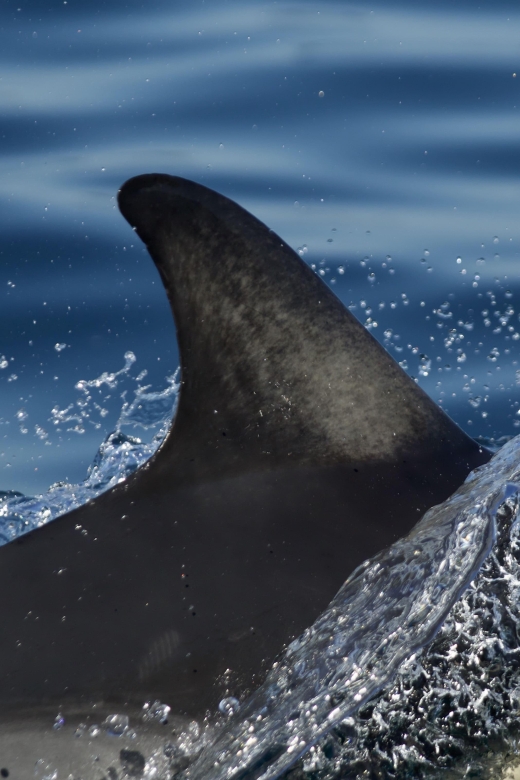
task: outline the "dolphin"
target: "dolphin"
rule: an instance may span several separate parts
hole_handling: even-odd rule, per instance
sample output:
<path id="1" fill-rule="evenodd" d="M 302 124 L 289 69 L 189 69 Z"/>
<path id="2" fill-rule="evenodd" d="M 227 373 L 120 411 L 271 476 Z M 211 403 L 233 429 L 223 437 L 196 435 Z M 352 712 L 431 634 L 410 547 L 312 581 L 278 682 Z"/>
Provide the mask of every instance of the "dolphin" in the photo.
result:
<path id="1" fill-rule="evenodd" d="M 119 191 L 119 209 L 147 247 L 163 281 L 176 325 L 181 367 L 181 387 L 177 413 L 167 436 L 155 455 L 123 483 L 90 502 L 0 548 L 0 773 L 22 779 L 47 744 L 42 734 L 58 715 L 88 725 L 117 713 L 136 713 L 144 702 L 166 701 L 175 717 L 194 718 L 215 710 L 223 696 L 242 697 L 259 686 L 275 657 L 319 615 L 355 567 L 409 532 L 428 508 L 443 501 L 491 454 L 466 435 L 406 374 L 306 264 L 279 236 L 233 201 L 197 183 L 162 173 L 130 178 Z M 120 759 L 129 775 L 139 776 L 141 753 L 129 749 Z"/>

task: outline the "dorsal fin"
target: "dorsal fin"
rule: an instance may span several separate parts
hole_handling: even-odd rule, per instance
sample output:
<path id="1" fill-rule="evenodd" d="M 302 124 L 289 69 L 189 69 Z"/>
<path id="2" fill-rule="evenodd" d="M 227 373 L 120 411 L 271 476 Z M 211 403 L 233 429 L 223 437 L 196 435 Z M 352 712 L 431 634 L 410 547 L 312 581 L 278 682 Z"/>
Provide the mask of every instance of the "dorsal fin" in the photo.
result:
<path id="1" fill-rule="evenodd" d="M 407 375 L 301 259 L 283 240 L 234 202 L 199 184 L 162 174 L 148 174 L 128 180 L 119 193 L 119 209 L 145 243 L 163 279 L 174 313 L 181 357 L 182 389 L 174 430 L 162 449 L 171 459 L 171 447 L 177 448 L 185 465 L 197 458 L 199 475 L 202 458 L 212 472 L 217 462 L 219 471 L 284 461 L 318 465 L 394 460 L 451 444 L 451 450 L 477 447 Z"/>

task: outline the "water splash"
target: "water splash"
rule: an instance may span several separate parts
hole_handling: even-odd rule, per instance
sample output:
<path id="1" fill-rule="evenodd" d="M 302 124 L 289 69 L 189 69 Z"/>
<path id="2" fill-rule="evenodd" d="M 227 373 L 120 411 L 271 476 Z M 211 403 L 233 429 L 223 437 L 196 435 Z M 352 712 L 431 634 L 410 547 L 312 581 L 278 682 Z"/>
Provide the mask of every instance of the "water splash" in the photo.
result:
<path id="1" fill-rule="evenodd" d="M 348 579 L 328 608 L 300 638 L 289 646 L 280 661 L 274 665 L 264 684 L 241 708 L 238 714 L 186 773 L 190 780 L 229 780 L 247 775 L 252 780 L 275 780 L 289 769 L 324 737 L 352 717 L 375 696 L 390 685 L 403 662 L 431 642 L 454 605 L 476 575 L 491 550 L 496 537 L 496 521 L 499 508 L 520 490 L 520 439 L 515 439 L 505 446 L 489 463 L 472 473 L 461 488 L 445 503 L 428 511 L 409 535 L 358 568 Z"/>
<path id="2" fill-rule="evenodd" d="M 511 495 L 497 513 L 497 539 L 491 553 L 483 564 L 477 577 L 453 607 L 433 642 L 420 653 L 414 654 L 402 664 L 394 681 L 380 696 L 365 704 L 354 717 L 344 721 L 306 755 L 300 766 L 303 771 L 328 780 L 359 777 L 369 770 L 371 777 L 390 777 L 394 780 L 446 776 L 447 771 L 450 778 L 502 778 L 519 764 L 520 724 L 518 716 L 520 705 L 520 659 L 518 633 L 520 622 L 520 527 L 518 521 L 518 494 Z"/>
<path id="3" fill-rule="evenodd" d="M 178 399 L 179 383 L 179 369 L 173 375 L 166 378 L 166 387 L 158 391 L 152 390 L 149 385 L 137 384 L 132 401 L 124 400 L 115 429 L 101 445 L 82 483 L 75 485 L 64 482 L 54 483 L 44 495 L 29 497 L 15 491 L 0 491 L 0 545 L 9 542 L 18 536 L 42 525 L 82 505 L 124 480 L 155 453 L 169 430 Z M 80 380 L 75 387 L 81 394 L 79 404 L 72 403 L 62 410 L 55 407 L 52 411 L 53 419 L 61 424 L 72 423 L 79 431 L 95 412 L 102 414 L 103 410 L 95 400 L 91 391 L 104 386 L 114 390 L 122 379 L 126 379 L 136 359 L 133 353 L 127 351 L 123 368 L 115 372 L 106 372 L 93 380 Z M 133 433 L 140 429 L 152 436 L 148 442 L 126 432 L 131 429 Z M 147 372 L 141 372 L 135 382 L 142 380 Z"/>

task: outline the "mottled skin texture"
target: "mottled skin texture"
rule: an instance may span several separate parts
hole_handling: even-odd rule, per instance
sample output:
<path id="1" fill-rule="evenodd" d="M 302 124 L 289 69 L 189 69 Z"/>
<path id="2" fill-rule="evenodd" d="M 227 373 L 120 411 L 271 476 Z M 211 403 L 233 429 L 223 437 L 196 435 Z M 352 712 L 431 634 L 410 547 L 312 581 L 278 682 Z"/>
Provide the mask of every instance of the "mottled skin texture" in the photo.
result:
<path id="1" fill-rule="evenodd" d="M 148 247 L 165 284 L 175 318 L 181 355 L 182 387 L 178 413 L 168 437 L 155 457 L 120 487 L 0 550 L 0 706 L 14 712 L 38 703 L 85 707 L 96 697 L 118 705 L 159 697 L 180 713 L 200 715 L 227 691 L 238 697 L 255 686 L 284 645 L 311 624 L 355 567 L 408 531 L 428 507 L 445 499 L 489 454 L 466 436 L 413 382 L 282 240 L 233 202 L 197 184 L 162 174 L 132 178 L 120 191 L 120 210 Z"/>
<path id="2" fill-rule="evenodd" d="M 265 452 L 279 460 L 287 457 L 290 450 L 302 463 L 328 463 L 390 460 L 431 439 L 433 448 L 439 439 L 469 441 L 417 386 L 298 256 L 277 236 L 256 219 L 224 197 L 184 180 L 150 177 L 146 203 L 139 188 L 134 195 L 129 184 L 122 194 L 122 210 L 149 248 L 162 275 L 178 323 L 184 388 L 177 424 L 188 418 L 190 431 L 206 437 L 220 429 L 247 442 L 256 459 Z M 220 407 L 214 415 L 217 397 Z"/>

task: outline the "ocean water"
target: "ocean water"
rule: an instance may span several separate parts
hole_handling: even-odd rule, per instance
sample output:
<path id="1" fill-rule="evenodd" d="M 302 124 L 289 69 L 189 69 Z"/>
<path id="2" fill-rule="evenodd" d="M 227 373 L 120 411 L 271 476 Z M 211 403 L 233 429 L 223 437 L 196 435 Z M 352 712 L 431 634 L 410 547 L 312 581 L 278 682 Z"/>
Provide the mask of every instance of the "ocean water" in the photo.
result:
<path id="1" fill-rule="evenodd" d="M 118 213 L 115 201 L 118 187 L 130 176 L 155 170 L 194 179 L 238 201 L 288 241 L 430 395 L 470 434 L 498 444 L 518 433 L 520 422 L 520 299 L 518 201 L 519 9 L 512 2 L 313 2 L 135 1 L 4 0 L 0 16 L 0 490 L 5 492 L 3 540 L 74 505 L 89 468 L 87 492 L 103 490 L 144 459 L 158 443 L 174 407 L 178 358 L 174 326 L 160 280 L 143 247 Z M 507 498 L 510 536 L 498 535 L 473 588 L 453 607 L 465 575 L 452 577 L 441 636 L 462 660 L 456 707 L 427 687 L 444 661 L 419 653 L 370 710 L 341 711 L 322 747 L 302 736 L 315 752 L 291 771 L 331 777 L 363 766 L 363 750 L 378 751 L 383 774 L 436 771 L 444 765 L 465 775 L 463 756 L 474 748 L 473 771 L 490 772 L 482 740 L 458 723 L 472 707 L 482 715 L 482 734 L 505 755 L 514 748 L 515 678 L 513 628 L 506 638 L 493 618 L 500 608 L 484 588 L 504 573 L 516 584 L 516 504 L 499 487 L 516 481 L 497 466 L 492 489 L 481 483 L 473 506 L 491 505 L 480 530 L 497 520 L 497 495 Z M 502 699 L 488 678 L 480 693 L 493 703 L 493 726 L 466 668 L 475 660 L 455 649 L 467 625 L 453 610 L 474 614 L 471 597 L 488 605 L 488 613 L 472 632 L 496 631 L 478 641 L 504 672 Z M 410 689 L 423 691 L 433 713 L 453 714 L 454 734 L 409 736 L 406 753 L 398 737 L 417 717 Z M 283 717 L 276 735 L 289 739 L 306 731 L 300 723 L 288 737 Z"/>

